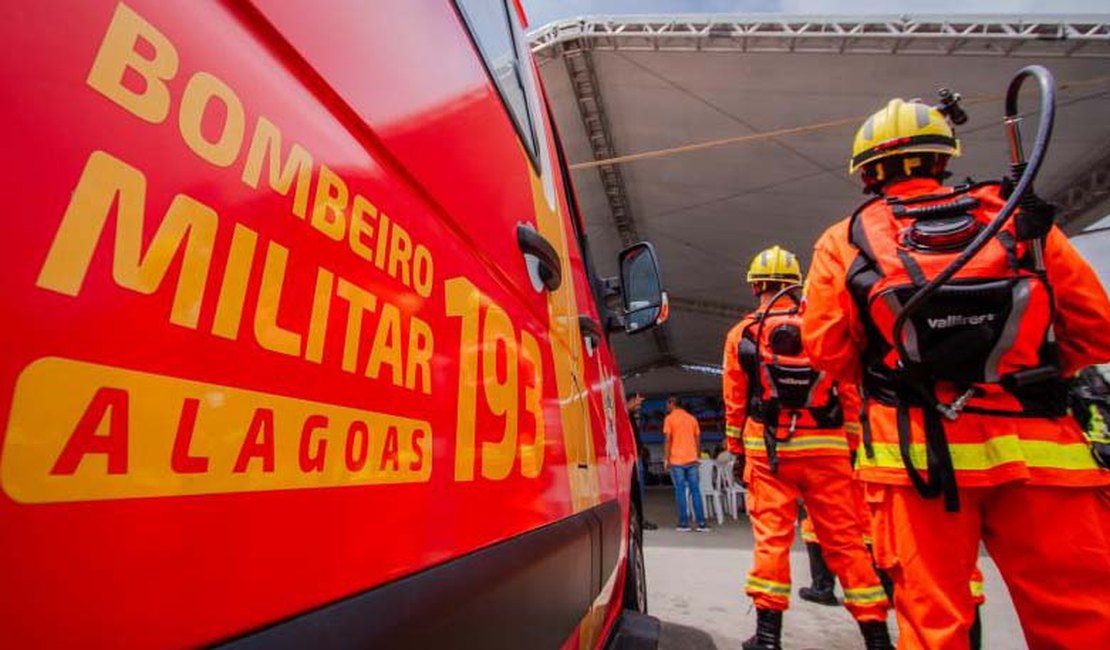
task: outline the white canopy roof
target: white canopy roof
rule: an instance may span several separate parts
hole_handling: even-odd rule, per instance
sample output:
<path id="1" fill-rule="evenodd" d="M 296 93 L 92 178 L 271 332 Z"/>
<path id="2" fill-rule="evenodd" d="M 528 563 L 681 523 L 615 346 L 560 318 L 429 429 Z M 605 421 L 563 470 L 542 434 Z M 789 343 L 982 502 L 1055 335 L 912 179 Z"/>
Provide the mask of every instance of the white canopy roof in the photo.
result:
<path id="1" fill-rule="evenodd" d="M 816 236 L 862 201 L 858 180 L 847 175 L 847 159 L 856 125 L 892 97 L 935 99 L 935 90 L 947 86 L 962 94 L 971 120 L 958 131 L 966 154 L 949 166 L 958 177 L 996 178 L 1007 172 L 1001 96 L 1013 72 L 1033 62 L 1049 66 L 1059 83 L 1056 130 L 1037 190 L 1064 205 L 1062 220 L 1072 232 L 1110 211 L 1110 15 L 1021 18 L 1007 17 L 794 17 L 740 16 L 590 17 L 562 21 L 539 28 L 530 37 L 571 165 L 635 154 L 697 146 L 617 163 L 576 168 L 574 179 L 600 272 L 614 275 L 617 250 L 636 240 L 652 241 L 658 250 L 672 307 L 671 322 L 653 334 L 613 338 L 629 388 L 651 393 L 717 390 L 724 333 L 753 302 L 742 275 L 754 253 L 776 242 L 795 252 L 807 265 Z"/>

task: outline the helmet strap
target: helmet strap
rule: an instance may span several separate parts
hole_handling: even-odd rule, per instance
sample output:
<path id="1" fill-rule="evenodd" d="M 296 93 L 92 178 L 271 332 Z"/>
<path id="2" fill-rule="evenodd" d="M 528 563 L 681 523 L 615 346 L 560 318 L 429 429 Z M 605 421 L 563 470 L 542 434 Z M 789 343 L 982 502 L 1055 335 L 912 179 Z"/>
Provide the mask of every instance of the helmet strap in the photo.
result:
<path id="1" fill-rule="evenodd" d="M 949 157 L 945 154 L 922 152 L 887 157 L 865 165 L 861 171 L 861 179 L 864 185 L 864 194 L 882 195 L 887 185 L 913 178 L 933 178 L 941 182 L 951 175 L 945 170 Z"/>
<path id="2" fill-rule="evenodd" d="M 777 292 L 787 285 L 796 283 L 782 281 L 775 281 L 763 280 L 750 283 L 755 297 L 761 297 L 767 294 L 772 294 Z"/>

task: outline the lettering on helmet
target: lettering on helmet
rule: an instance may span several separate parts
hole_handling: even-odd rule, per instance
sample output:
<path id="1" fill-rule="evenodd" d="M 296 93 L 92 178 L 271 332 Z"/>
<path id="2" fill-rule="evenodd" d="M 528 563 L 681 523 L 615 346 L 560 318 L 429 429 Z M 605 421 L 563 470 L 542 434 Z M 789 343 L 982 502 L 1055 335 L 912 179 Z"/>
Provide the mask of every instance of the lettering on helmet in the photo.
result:
<path id="1" fill-rule="evenodd" d="M 974 314 L 970 315 L 952 314 L 942 318 L 927 318 L 927 324 L 932 329 L 943 329 L 961 326 L 976 326 L 996 320 L 996 315 L 992 313 L 985 314 Z"/>

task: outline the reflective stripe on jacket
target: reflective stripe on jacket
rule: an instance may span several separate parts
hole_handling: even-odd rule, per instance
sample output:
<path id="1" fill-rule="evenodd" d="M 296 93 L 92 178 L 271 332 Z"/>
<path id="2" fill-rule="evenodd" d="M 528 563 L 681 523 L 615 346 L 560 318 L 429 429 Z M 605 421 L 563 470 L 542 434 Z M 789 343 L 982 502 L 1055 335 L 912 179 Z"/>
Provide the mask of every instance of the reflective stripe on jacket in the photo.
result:
<path id="1" fill-rule="evenodd" d="M 751 457 L 766 458 L 767 454 L 763 425 L 749 417 L 748 403 L 750 386 L 748 376 L 740 365 L 739 356 L 739 344 L 745 330 L 753 321 L 752 315 L 747 315 L 729 331 L 724 345 L 722 388 L 725 405 L 726 434 L 729 450 L 735 454 L 747 454 Z M 777 453 L 780 458 L 812 457 L 847 454 L 849 447 L 843 429 L 838 427 L 833 429 L 798 429 L 790 441 L 777 443 Z"/>
<path id="2" fill-rule="evenodd" d="M 1069 417 L 1048 418 L 1000 416 L 965 412 L 955 421 L 943 422 L 959 485 L 968 487 L 993 485 L 1020 479 L 1043 485 L 1110 485 L 1110 472 L 1099 469 L 1090 455 L 1077 422 Z M 840 382 L 859 384 L 862 376 L 861 360 L 868 344 L 864 321 L 845 283 L 859 252 L 849 242 L 848 219 L 831 226 L 818 241 L 808 278 L 803 333 L 804 344 L 814 365 L 831 373 Z M 1054 228 L 1047 239 L 1044 254 L 1048 279 L 1053 290 L 1056 309 L 1055 326 L 1064 374 L 1069 375 L 1085 366 L 1110 361 L 1110 302 L 1096 275 L 1059 230 Z M 909 484 L 898 445 L 896 408 L 868 401 L 867 423 L 873 442 L 873 455 L 858 453 L 857 468 L 863 480 L 902 485 Z M 921 408 L 911 410 L 910 458 L 920 470 L 924 465 L 924 428 Z M 941 186 L 935 180 L 915 179 L 891 186 L 892 194 L 902 198 L 936 193 Z"/>

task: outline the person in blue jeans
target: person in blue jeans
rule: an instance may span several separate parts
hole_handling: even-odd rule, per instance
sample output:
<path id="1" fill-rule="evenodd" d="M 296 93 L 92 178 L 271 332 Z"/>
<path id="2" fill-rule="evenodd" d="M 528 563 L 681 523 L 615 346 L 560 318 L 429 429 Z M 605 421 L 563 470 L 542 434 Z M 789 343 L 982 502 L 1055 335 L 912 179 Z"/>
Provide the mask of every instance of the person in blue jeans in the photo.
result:
<path id="1" fill-rule="evenodd" d="M 663 422 L 664 444 L 664 461 L 670 472 L 675 491 L 676 506 L 678 511 L 678 531 L 687 532 L 691 530 L 686 498 L 688 490 L 693 504 L 698 533 L 708 531 L 705 520 L 703 499 L 700 490 L 698 464 L 700 444 L 700 427 L 696 418 L 678 405 L 677 398 L 673 395 L 668 398 L 666 405 L 667 415 Z"/>

